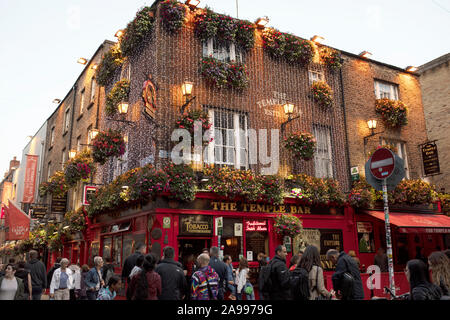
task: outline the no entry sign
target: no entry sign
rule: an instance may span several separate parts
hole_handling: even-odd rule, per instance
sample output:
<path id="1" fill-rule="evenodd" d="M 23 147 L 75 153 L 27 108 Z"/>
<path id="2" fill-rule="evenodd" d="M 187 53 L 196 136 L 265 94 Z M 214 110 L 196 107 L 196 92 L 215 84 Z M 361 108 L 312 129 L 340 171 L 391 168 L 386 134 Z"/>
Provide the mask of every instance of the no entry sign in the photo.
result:
<path id="1" fill-rule="evenodd" d="M 385 148 L 381 148 L 376 150 L 369 161 L 370 169 L 371 172 L 374 177 L 381 180 L 390 177 L 393 172 L 395 168 L 394 155 L 389 149 Z"/>

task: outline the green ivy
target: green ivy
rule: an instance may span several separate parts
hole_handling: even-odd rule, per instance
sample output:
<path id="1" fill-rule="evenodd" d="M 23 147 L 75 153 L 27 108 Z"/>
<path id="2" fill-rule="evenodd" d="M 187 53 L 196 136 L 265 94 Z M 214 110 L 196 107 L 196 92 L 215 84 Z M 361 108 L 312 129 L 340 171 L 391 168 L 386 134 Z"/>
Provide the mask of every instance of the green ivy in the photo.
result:
<path id="1" fill-rule="evenodd" d="M 133 54 L 135 50 L 142 41 L 153 31 L 154 21 L 154 11 L 149 7 L 145 7 L 137 12 L 136 17 L 132 21 L 128 23 L 123 35 L 120 40 L 120 48 L 124 57 L 127 57 Z"/>
<path id="2" fill-rule="evenodd" d="M 124 62 L 120 48 L 118 46 L 114 46 L 106 53 L 105 53 L 96 71 L 96 79 L 97 83 L 101 86 L 107 86 L 113 78 L 116 71 Z"/>
<path id="3" fill-rule="evenodd" d="M 128 101 L 129 94 L 130 88 L 130 81 L 125 79 L 116 82 L 114 86 L 106 98 L 106 104 L 105 111 L 107 115 L 111 117 L 117 114 L 118 110 L 117 108 L 119 104 L 124 101 Z"/>

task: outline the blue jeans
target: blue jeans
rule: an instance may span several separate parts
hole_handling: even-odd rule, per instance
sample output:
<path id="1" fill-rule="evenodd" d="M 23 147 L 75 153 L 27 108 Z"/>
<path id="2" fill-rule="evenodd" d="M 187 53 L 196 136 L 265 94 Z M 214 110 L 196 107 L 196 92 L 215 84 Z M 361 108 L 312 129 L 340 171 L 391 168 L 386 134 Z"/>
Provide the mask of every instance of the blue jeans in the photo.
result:
<path id="1" fill-rule="evenodd" d="M 43 290 L 42 288 L 34 287 L 32 289 L 32 300 L 41 300 L 41 298 Z"/>
<path id="2" fill-rule="evenodd" d="M 242 300 L 242 295 L 245 294 L 246 298 L 246 300 L 255 300 L 255 298 L 254 289 L 252 293 L 253 294 L 246 294 L 245 291 L 246 287 L 253 287 L 250 282 L 247 282 L 242 289 L 241 293 L 237 293 L 236 299 L 238 300 Z"/>

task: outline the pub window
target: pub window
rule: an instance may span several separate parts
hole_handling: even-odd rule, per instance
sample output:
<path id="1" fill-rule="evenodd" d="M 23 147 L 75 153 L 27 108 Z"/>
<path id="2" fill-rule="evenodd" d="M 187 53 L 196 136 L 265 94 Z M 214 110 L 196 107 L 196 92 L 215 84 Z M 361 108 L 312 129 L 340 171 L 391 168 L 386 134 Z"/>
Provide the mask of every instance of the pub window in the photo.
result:
<path id="1" fill-rule="evenodd" d="M 70 124 L 70 108 L 69 108 L 65 111 L 64 120 L 64 133 L 68 131 Z"/>
<path id="2" fill-rule="evenodd" d="M 94 100 L 96 89 L 96 82 L 94 76 L 91 80 L 90 93 L 90 102 L 93 102 Z"/>
<path id="3" fill-rule="evenodd" d="M 239 261 L 239 256 L 243 253 L 243 249 L 242 240 L 243 242 L 242 233 L 243 223 L 242 219 L 230 218 L 223 218 L 223 231 L 221 239 L 221 245 L 224 245 L 224 255 L 230 255 L 234 263 Z"/>
<path id="4" fill-rule="evenodd" d="M 381 142 L 380 140 L 381 145 L 390 145 L 394 146 L 397 150 L 397 155 L 404 160 L 405 172 L 405 178 L 403 179 L 409 179 L 410 177 L 408 162 L 408 159 L 406 150 L 406 146 L 405 142 L 397 140 L 382 138 L 380 138 Z"/>
<path id="5" fill-rule="evenodd" d="M 55 129 L 54 125 L 51 129 L 50 138 L 50 146 L 53 146 L 54 145 L 55 133 Z"/>
<path id="6" fill-rule="evenodd" d="M 309 80 L 310 84 L 311 84 L 316 81 L 324 81 L 325 79 L 323 72 L 317 71 L 309 70 Z"/>
<path id="7" fill-rule="evenodd" d="M 85 101 L 85 90 L 83 87 L 83 90 L 81 92 L 80 107 L 80 115 L 83 114 Z"/>
<path id="8" fill-rule="evenodd" d="M 128 170 L 128 144 L 125 144 L 125 153 L 120 157 L 114 160 L 114 172 L 113 179 L 114 179 L 118 176 L 124 173 Z M 128 133 L 124 135 L 125 142 L 126 141 L 128 140 Z"/>
<path id="9" fill-rule="evenodd" d="M 114 238 L 112 251 L 111 256 L 111 262 L 117 267 L 121 265 L 122 251 L 122 237 L 121 235 L 119 236 L 115 236 Z"/>
<path id="10" fill-rule="evenodd" d="M 398 100 L 398 85 L 392 83 L 381 81 L 375 80 L 374 82 L 375 90 L 375 94 L 377 99 L 386 98 L 392 100 Z"/>
<path id="11" fill-rule="evenodd" d="M 248 261 L 257 261 L 257 257 L 259 253 L 263 253 L 269 257 L 269 240 L 268 231 L 267 220 L 246 220 L 245 222 L 246 248 L 245 256 Z"/>
<path id="12" fill-rule="evenodd" d="M 211 128 L 214 139 L 208 146 L 208 151 L 205 155 L 205 162 L 213 162 L 215 165 L 222 166 L 232 166 L 238 169 L 248 169 L 248 151 L 247 114 L 235 112 L 228 110 L 211 108 L 208 110 L 210 121 L 213 125 Z M 215 159 L 211 161 L 208 159 Z"/>
<path id="13" fill-rule="evenodd" d="M 81 151 L 82 148 L 81 143 L 81 135 L 77 137 L 77 151 Z"/>
<path id="14" fill-rule="evenodd" d="M 123 238 L 123 249 L 122 253 L 123 255 L 122 261 L 121 263 L 123 268 L 123 264 L 126 258 L 135 252 L 137 242 L 138 243 L 145 243 L 145 234 L 125 234 Z"/>
<path id="15" fill-rule="evenodd" d="M 62 162 L 61 160 L 62 164 L 60 165 L 62 165 L 62 169 L 64 169 L 64 165 L 66 161 L 66 151 L 65 147 L 62 151 Z"/>
<path id="16" fill-rule="evenodd" d="M 313 134 L 316 140 L 316 148 L 314 156 L 315 174 L 316 178 L 333 178 L 332 156 L 331 135 L 330 128 L 326 126 L 318 125 L 313 125 Z"/>
<path id="17" fill-rule="evenodd" d="M 51 174 L 51 162 L 52 161 L 48 162 L 48 166 L 47 177 L 47 181 L 49 181 Z"/>
<path id="18" fill-rule="evenodd" d="M 92 124 L 90 125 L 89 126 L 87 130 L 87 144 L 90 145 L 91 143 L 91 137 L 89 133 L 92 128 Z"/>
<path id="19" fill-rule="evenodd" d="M 111 237 L 108 237 L 103 239 L 102 252 L 102 256 L 104 261 L 110 261 L 111 257 L 112 239 Z"/>
<path id="20" fill-rule="evenodd" d="M 223 43 L 218 41 L 214 38 L 211 38 L 203 42 L 203 49 L 202 53 L 204 58 L 210 56 L 223 62 L 234 62 L 243 63 L 243 51 L 240 47 L 235 45 L 235 43 L 231 42 Z"/>

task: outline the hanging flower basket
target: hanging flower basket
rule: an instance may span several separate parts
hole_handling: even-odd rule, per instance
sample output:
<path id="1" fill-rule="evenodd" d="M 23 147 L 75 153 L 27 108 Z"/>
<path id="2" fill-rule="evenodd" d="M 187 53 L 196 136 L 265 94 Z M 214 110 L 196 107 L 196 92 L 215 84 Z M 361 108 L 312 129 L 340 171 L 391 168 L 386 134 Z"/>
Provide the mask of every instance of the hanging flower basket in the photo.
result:
<path id="1" fill-rule="evenodd" d="M 284 236 L 294 237 L 302 232 L 302 223 L 300 219 L 291 214 L 279 214 L 281 215 L 277 215 L 274 219 L 274 228 L 275 232 L 279 235 Z"/>
<path id="2" fill-rule="evenodd" d="M 65 180 L 65 175 L 63 171 L 56 171 L 53 176 L 51 176 L 48 182 L 44 182 L 40 184 L 39 189 L 39 193 L 42 198 L 48 194 L 54 195 L 53 196 L 58 198 L 63 197 L 69 188 Z"/>
<path id="3" fill-rule="evenodd" d="M 76 155 L 76 157 L 68 161 L 65 165 L 65 180 L 68 186 L 74 186 L 78 181 L 87 179 L 93 174 L 95 170 L 95 166 L 91 157 L 91 151 L 84 151 Z"/>
<path id="4" fill-rule="evenodd" d="M 118 106 L 120 102 L 128 101 L 130 89 L 130 81 L 125 79 L 116 82 L 113 88 L 108 94 L 106 98 L 106 104 L 105 111 L 107 115 L 111 117 L 117 114 L 118 110 Z"/>
<path id="5" fill-rule="evenodd" d="M 285 142 L 284 144 L 285 148 L 293 153 L 294 158 L 299 158 L 308 161 L 312 159 L 314 155 L 316 144 L 316 140 L 312 134 L 308 133 L 301 132 L 297 132 L 292 134 L 287 138 L 285 138 Z"/>
<path id="6" fill-rule="evenodd" d="M 93 146 L 92 156 L 94 161 L 99 163 L 102 165 L 106 162 L 109 157 L 115 156 L 119 157 L 125 153 L 125 143 L 124 139 L 120 131 L 109 129 L 107 131 L 101 132 L 93 139 L 91 143 Z"/>
<path id="7" fill-rule="evenodd" d="M 135 50 L 143 41 L 153 31 L 154 17 L 154 11 L 149 7 L 145 7 L 137 12 L 135 19 L 128 23 L 124 33 L 120 39 L 120 48 L 124 57 L 127 57 L 133 54 Z"/>
<path id="8" fill-rule="evenodd" d="M 402 102 L 398 100 L 392 100 L 385 98 L 381 99 L 377 99 L 375 105 L 375 109 L 376 113 L 380 114 L 387 125 L 392 128 L 396 128 L 404 126 L 408 123 L 407 114 L 407 109 L 406 105 Z"/>
<path id="9" fill-rule="evenodd" d="M 203 141 L 204 132 L 210 129 L 212 125 L 209 120 L 209 117 L 207 112 L 200 110 L 189 110 L 188 112 L 183 114 L 182 118 L 177 121 L 175 127 L 177 129 L 184 129 L 188 130 L 191 136 L 192 141 L 194 141 L 194 132 L 196 128 L 195 126 L 195 122 L 199 121 L 201 126 L 201 131 L 199 130 L 201 134 L 202 138 L 202 145 L 207 145 L 213 140 L 212 136 L 208 141 Z"/>
<path id="10" fill-rule="evenodd" d="M 63 226 L 67 226 L 68 228 L 64 230 L 65 234 L 71 234 L 84 231 L 86 228 L 86 222 L 85 217 L 83 211 L 83 207 L 81 207 L 81 208 L 75 211 L 70 211 L 66 213 L 64 217 Z"/>
<path id="11" fill-rule="evenodd" d="M 172 33 L 175 33 L 179 31 L 183 25 L 185 19 L 186 13 L 186 6 L 174 0 L 166 0 L 161 3 L 160 13 L 161 15 L 161 19 L 166 30 Z"/>
<path id="12" fill-rule="evenodd" d="M 313 100 L 321 106 L 327 108 L 332 106 L 333 102 L 333 91 L 329 85 L 326 82 L 322 81 L 314 81 L 311 88 Z"/>
<path id="13" fill-rule="evenodd" d="M 334 49 L 327 47 L 322 47 L 319 51 L 320 57 L 323 63 L 327 66 L 333 71 L 337 71 L 342 67 L 341 56 L 340 52 Z"/>
<path id="14" fill-rule="evenodd" d="M 200 71 L 201 75 L 212 85 L 218 88 L 232 88 L 240 90 L 245 89 L 248 85 L 248 77 L 245 65 L 237 63 L 225 63 L 218 60 L 212 57 L 206 57 L 201 60 Z"/>

